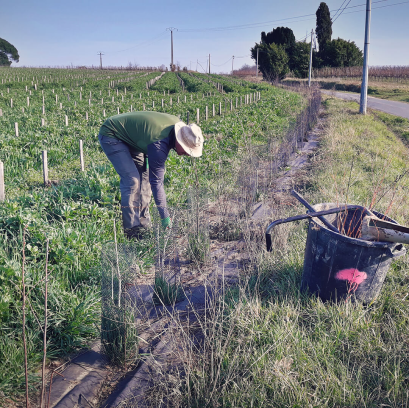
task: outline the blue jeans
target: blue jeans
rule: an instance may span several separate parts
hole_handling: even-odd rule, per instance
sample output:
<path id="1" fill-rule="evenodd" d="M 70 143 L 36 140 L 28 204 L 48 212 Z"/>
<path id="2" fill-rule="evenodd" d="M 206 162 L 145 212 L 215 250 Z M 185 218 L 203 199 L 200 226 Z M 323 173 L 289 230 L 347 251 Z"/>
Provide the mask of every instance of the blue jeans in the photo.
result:
<path id="1" fill-rule="evenodd" d="M 149 210 L 149 205 L 152 195 L 146 163 L 146 158 L 144 154 L 138 151 L 126 143 L 116 138 L 99 135 L 98 138 L 103 150 L 120 177 L 121 204 L 123 224 L 124 230 L 138 226 L 149 228 L 151 225 Z"/>

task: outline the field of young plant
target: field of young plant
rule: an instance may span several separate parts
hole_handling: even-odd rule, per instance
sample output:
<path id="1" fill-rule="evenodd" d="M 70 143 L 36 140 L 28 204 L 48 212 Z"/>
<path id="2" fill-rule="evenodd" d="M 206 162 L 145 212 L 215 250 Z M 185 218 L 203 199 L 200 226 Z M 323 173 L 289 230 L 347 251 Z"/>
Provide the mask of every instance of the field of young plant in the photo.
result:
<path id="1" fill-rule="evenodd" d="M 230 186 L 219 185 L 218 176 L 221 168 L 227 173 L 245 154 L 243 147 L 251 134 L 251 143 L 261 144 L 272 138 L 279 140 L 304 102 L 299 95 L 267 86 L 229 80 L 223 77 L 184 73 L 167 73 L 154 82 L 162 73 L 36 69 L 0 69 L 0 160 L 4 166 L 5 200 L 0 203 L 0 400 L 24 392 L 23 300 L 24 301 L 29 387 L 30 392 L 34 392 L 39 382 L 38 368 L 42 358 L 45 292 L 46 243 L 49 239 L 48 269 L 49 277 L 48 296 L 47 356 L 49 360 L 62 356 L 87 344 L 90 340 L 99 336 L 100 304 L 100 254 L 103 243 L 113 240 L 116 219 L 118 241 L 125 241 L 120 224 L 120 203 L 119 178 L 101 150 L 97 137 L 100 126 L 107 117 L 120 113 L 141 110 L 152 110 L 179 115 L 183 121 L 199 122 L 205 136 L 204 155 L 193 163 L 196 171 L 192 173 L 193 160 L 171 153 L 168 159 L 165 186 L 170 206 L 186 201 L 186 189 L 195 180 L 208 189 L 210 195 Z M 142 264 L 149 267 L 153 260 L 152 249 L 140 243 Z M 47 151 L 50 183 L 44 186 L 42 151 Z M 81 170 L 79 146 L 83 142 L 84 171 Z M 22 296 L 24 278 L 26 297 Z"/>

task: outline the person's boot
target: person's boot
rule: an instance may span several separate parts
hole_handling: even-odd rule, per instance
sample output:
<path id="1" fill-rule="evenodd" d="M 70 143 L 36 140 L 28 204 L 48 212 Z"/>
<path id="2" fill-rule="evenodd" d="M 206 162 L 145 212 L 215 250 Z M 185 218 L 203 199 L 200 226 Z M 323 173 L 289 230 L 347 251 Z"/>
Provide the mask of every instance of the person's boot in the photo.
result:
<path id="1" fill-rule="evenodd" d="M 147 237 L 149 233 L 148 229 L 140 225 L 132 228 L 126 229 L 125 228 L 124 233 L 127 239 L 132 240 L 132 239 L 141 240 Z"/>

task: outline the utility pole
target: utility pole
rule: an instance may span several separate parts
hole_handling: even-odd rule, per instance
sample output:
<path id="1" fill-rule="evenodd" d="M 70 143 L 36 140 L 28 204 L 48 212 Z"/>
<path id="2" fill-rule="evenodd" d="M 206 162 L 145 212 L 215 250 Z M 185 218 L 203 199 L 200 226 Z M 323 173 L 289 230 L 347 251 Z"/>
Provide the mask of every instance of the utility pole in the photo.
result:
<path id="1" fill-rule="evenodd" d="M 177 28 L 171 27 L 166 29 L 171 32 L 171 71 L 174 71 L 173 56 L 173 31 L 176 30 L 177 32 Z"/>
<path id="2" fill-rule="evenodd" d="M 258 64 L 259 58 L 259 48 L 257 48 L 257 55 L 256 70 L 256 78 L 258 77 L 259 63 Z"/>
<path id="3" fill-rule="evenodd" d="M 100 52 L 96 55 L 100 55 L 100 68 L 102 71 L 102 55 L 105 55 L 101 53 L 103 52 Z"/>
<path id="4" fill-rule="evenodd" d="M 234 63 L 234 54 L 232 57 L 232 71 L 231 75 L 233 75 L 234 67 L 233 69 Z"/>
<path id="5" fill-rule="evenodd" d="M 311 33 L 311 42 L 310 53 L 309 70 L 308 85 L 310 88 L 311 82 L 311 78 L 312 64 L 313 46 L 313 37 L 314 31 L 312 28 Z"/>
<path id="6" fill-rule="evenodd" d="M 369 67 L 368 63 L 369 53 L 370 33 L 371 11 L 371 0 L 367 0 L 366 15 L 365 38 L 364 55 L 364 59 L 362 81 L 361 89 L 360 106 L 360 113 L 366 115 L 367 111 L 367 99 L 368 77 L 368 71 Z"/>
<path id="7" fill-rule="evenodd" d="M 198 61 L 197 59 L 196 72 L 198 72 Z"/>
<path id="8" fill-rule="evenodd" d="M 209 56 L 209 75 L 211 73 L 210 68 L 211 63 L 210 62 L 210 53 Z"/>

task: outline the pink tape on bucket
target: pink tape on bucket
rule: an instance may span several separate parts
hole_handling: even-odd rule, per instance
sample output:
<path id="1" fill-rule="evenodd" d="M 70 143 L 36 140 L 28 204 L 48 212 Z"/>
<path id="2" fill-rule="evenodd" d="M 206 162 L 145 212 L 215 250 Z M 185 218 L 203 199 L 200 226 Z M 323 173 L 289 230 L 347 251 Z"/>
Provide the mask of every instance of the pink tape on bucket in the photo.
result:
<path id="1" fill-rule="evenodd" d="M 362 282 L 367 278 L 367 274 L 365 272 L 361 272 L 354 268 L 348 268 L 350 269 L 339 270 L 335 276 L 335 279 L 349 281 L 347 282 L 351 285 L 351 289 L 355 291 Z"/>

